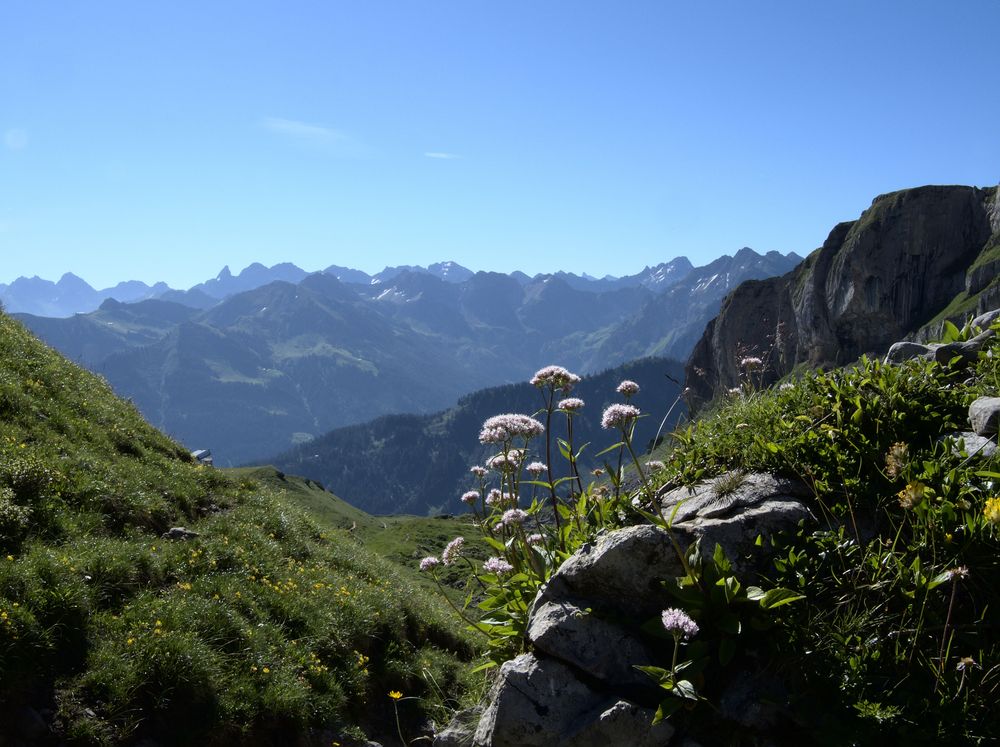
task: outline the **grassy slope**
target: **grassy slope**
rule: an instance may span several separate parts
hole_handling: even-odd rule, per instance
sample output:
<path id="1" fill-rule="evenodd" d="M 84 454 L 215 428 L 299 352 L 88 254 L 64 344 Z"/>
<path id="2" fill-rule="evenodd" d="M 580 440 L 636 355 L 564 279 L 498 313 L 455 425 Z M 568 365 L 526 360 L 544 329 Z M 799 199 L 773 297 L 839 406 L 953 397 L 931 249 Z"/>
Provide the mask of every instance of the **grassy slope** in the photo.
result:
<path id="1" fill-rule="evenodd" d="M 147 425 L 134 407 L 115 398 L 104 382 L 69 363 L 31 337 L 19 324 L 0 314 L 0 716 L 4 721 L 26 703 L 44 715 L 59 739 L 82 744 L 114 743 L 151 734 L 161 743 L 266 742 L 274 733 L 311 735 L 326 742 L 360 726 L 375 734 L 391 729 L 392 709 L 386 693 L 391 689 L 428 699 L 403 702 L 399 709 L 411 723 L 434 703 L 429 681 L 442 693 L 454 693 L 472 647 L 445 612 L 391 565 L 363 549 L 348 532 L 318 523 L 293 505 L 299 486 L 292 484 L 291 498 L 250 475 L 234 477 L 192 464 L 184 449 Z M 159 534 L 173 525 L 185 525 L 200 535 L 188 541 L 164 541 Z"/>

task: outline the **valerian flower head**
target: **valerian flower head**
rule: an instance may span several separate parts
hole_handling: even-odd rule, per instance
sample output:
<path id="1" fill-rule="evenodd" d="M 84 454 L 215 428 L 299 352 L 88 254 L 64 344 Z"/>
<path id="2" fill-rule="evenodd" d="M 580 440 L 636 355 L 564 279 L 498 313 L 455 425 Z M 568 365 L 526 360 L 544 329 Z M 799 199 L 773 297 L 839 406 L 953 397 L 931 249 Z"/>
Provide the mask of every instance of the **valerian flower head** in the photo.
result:
<path id="1" fill-rule="evenodd" d="M 627 398 L 637 394 L 640 390 L 639 384 L 631 380 L 624 380 L 617 386 L 616 391 Z"/>
<path id="2" fill-rule="evenodd" d="M 509 413 L 494 416 L 487 419 L 484 423 L 479 435 L 480 443 L 508 443 L 516 437 L 528 439 L 541 435 L 544 431 L 544 427 L 542 423 L 526 415 Z"/>
<path id="3" fill-rule="evenodd" d="M 752 356 L 742 357 L 740 363 L 740 367 L 749 371 L 752 370 L 760 370 L 763 366 L 763 362 L 760 357 Z"/>
<path id="4" fill-rule="evenodd" d="M 545 464 L 539 461 L 535 461 L 528 464 L 525 469 L 531 475 L 537 478 L 546 472 L 547 468 Z"/>
<path id="5" fill-rule="evenodd" d="M 623 429 L 627 427 L 641 414 L 639 409 L 632 405 L 615 403 L 606 408 L 603 414 L 601 423 L 603 428 L 608 429 L 616 428 Z"/>
<path id="6" fill-rule="evenodd" d="M 514 508 L 506 511 L 504 513 L 501 520 L 503 524 L 508 527 L 516 525 L 522 525 L 529 515 L 523 510 Z"/>
<path id="7" fill-rule="evenodd" d="M 506 454 L 498 454 L 492 457 L 487 460 L 487 466 L 499 472 L 511 472 L 517 470 L 524 456 L 520 450 L 511 450 Z"/>
<path id="8" fill-rule="evenodd" d="M 531 384 L 539 388 L 545 388 L 549 387 L 555 390 L 561 390 L 568 393 L 581 380 L 579 376 L 570 372 L 566 369 L 560 366 L 551 365 L 543 368 L 537 371 L 530 381 Z"/>
<path id="9" fill-rule="evenodd" d="M 663 625 L 666 631 L 678 639 L 682 638 L 688 640 L 699 633 L 699 626 L 687 613 L 680 609 L 676 608 L 664 609 L 661 617 Z"/>
<path id="10" fill-rule="evenodd" d="M 486 468 L 477 465 L 470 468 L 470 473 L 480 478 L 484 477 L 487 473 Z"/>
<path id="11" fill-rule="evenodd" d="M 464 493 L 461 497 L 462 502 L 470 505 L 474 504 L 479 498 L 479 491 L 471 490 Z"/>
<path id="12" fill-rule="evenodd" d="M 527 544 L 534 546 L 544 544 L 544 538 L 542 534 L 538 533 L 534 533 L 526 537 Z"/>
<path id="13" fill-rule="evenodd" d="M 486 572 L 498 575 L 503 575 L 513 571 L 513 567 L 510 563 L 503 559 L 498 557 L 491 557 L 483 564 L 483 568 Z"/>
<path id="14" fill-rule="evenodd" d="M 450 541 L 442 553 L 441 559 L 444 565 L 449 565 L 455 561 L 461 554 L 464 543 L 465 542 L 464 537 L 460 536 Z"/>
<path id="15" fill-rule="evenodd" d="M 508 506 L 512 506 L 516 504 L 516 497 L 510 493 L 501 491 L 497 489 L 492 489 L 488 494 L 485 500 L 486 504 L 494 508 Z"/>
<path id="16" fill-rule="evenodd" d="M 431 556 L 423 558 L 420 562 L 420 571 L 424 572 L 435 569 L 442 562 L 437 557 Z"/>
<path id="17" fill-rule="evenodd" d="M 560 400 L 557 406 L 558 409 L 566 411 L 568 413 L 574 413 L 584 407 L 585 403 L 582 399 L 575 397 L 571 397 Z"/>

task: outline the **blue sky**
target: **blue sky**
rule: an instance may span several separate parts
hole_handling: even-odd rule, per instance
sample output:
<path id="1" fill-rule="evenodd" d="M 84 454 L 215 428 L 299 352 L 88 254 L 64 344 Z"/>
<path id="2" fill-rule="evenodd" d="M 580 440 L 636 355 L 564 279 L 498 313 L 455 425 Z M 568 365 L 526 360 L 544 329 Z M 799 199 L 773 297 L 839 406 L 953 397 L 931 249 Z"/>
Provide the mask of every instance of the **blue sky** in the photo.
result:
<path id="1" fill-rule="evenodd" d="M 187 287 L 229 266 L 290 261 L 310 271 L 336 263 L 374 272 L 387 265 L 454 259 L 474 269 L 626 274 L 684 253 L 698 264 L 743 247 L 804 254 L 821 244 L 834 223 L 855 218 L 878 193 L 929 183 L 996 184 L 1000 178 L 1000 97 L 996 91 L 1000 3 L 995 0 L 864 2 L 523 1 L 186 2 L 4 0 L 0 22 L 0 283 L 35 274 L 51 279 L 71 270 L 97 287 L 132 278 Z"/>

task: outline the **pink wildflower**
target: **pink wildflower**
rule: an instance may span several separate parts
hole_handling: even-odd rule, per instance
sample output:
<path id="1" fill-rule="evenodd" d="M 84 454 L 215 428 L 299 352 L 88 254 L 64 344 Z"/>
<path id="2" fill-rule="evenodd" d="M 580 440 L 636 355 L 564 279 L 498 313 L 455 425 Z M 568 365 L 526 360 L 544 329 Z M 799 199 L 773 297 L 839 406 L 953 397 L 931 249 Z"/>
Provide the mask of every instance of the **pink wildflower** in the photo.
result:
<path id="1" fill-rule="evenodd" d="M 527 513 L 520 509 L 515 508 L 505 511 L 502 517 L 502 524 L 509 527 L 516 524 L 518 525 L 523 524 L 528 517 Z"/>
<path id="2" fill-rule="evenodd" d="M 670 608 L 662 611 L 662 623 L 666 631 L 671 634 L 676 638 L 682 638 L 686 640 L 696 635 L 699 631 L 699 626 L 687 613 L 680 609 L 676 608 Z"/>
<path id="3" fill-rule="evenodd" d="M 486 468 L 477 465 L 470 468 L 469 472 L 480 478 L 484 477 L 487 473 Z"/>
<path id="4" fill-rule="evenodd" d="M 547 471 L 547 468 L 545 464 L 539 461 L 535 461 L 527 465 L 525 469 L 531 475 L 537 478 Z"/>
<path id="5" fill-rule="evenodd" d="M 544 544 L 544 538 L 542 534 L 538 533 L 533 533 L 526 538 L 527 544 L 534 546 Z"/>
<path id="6" fill-rule="evenodd" d="M 442 553 L 441 559 L 444 565 L 449 565 L 457 559 L 460 555 L 465 541 L 463 537 L 460 536 L 450 541 Z"/>
<path id="7" fill-rule="evenodd" d="M 631 380 L 623 380 L 618 386 L 616 390 L 619 394 L 621 394 L 627 398 L 632 396 L 638 393 L 640 389 L 639 385 L 635 382 Z"/>
<path id="8" fill-rule="evenodd" d="M 477 501 L 479 497 L 479 492 L 477 491 L 471 490 L 464 493 L 461 497 L 461 501 L 467 504 L 472 505 Z"/>
<path id="9" fill-rule="evenodd" d="M 641 414 L 639 409 L 633 405 L 621 404 L 613 404 L 604 410 L 602 417 L 602 427 L 606 429 L 617 428 L 624 429 Z"/>
<path id="10" fill-rule="evenodd" d="M 424 572 L 435 569 L 442 562 L 437 557 L 431 556 L 423 558 L 420 562 L 420 571 Z"/>
<path id="11" fill-rule="evenodd" d="M 572 413 L 584 407 L 585 403 L 581 398 L 571 397 L 561 400 L 558 404 L 558 408 L 567 412 Z"/>
<path id="12" fill-rule="evenodd" d="M 526 415 L 509 413 L 494 416 L 487 419 L 484 423 L 479 435 L 480 443 L 508 443 L 516 437 L 527 439 L 540 435 L 545 431 L 542 423 Z"/>
<path id="13" fill-rule="evenodd" d="M 498 575 L 503 575 L 513 571 L 513 567 L 509 562 L 498 557 L 491 557 L 483 564 L 483 568 L 486 572 Z"/>
<path id="14" fill-rule="evenodd" d="M 539 388 L 551 387 L 554 390 L 558 389 L 568 393 L 580 381 L 580 377 L 570 372 L 566 369 L 560 366 L 551 365 L 543 368 L 536 372 L 530 381 L 531 384 Z"/>

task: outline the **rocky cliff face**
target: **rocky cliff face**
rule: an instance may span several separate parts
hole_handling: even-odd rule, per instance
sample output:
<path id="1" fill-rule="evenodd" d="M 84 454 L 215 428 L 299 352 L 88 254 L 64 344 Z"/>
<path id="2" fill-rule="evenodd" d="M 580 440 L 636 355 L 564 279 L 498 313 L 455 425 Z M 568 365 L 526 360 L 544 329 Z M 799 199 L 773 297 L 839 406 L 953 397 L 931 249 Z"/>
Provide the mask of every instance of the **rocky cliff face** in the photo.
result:
<path id="1" fill-rule="evenodd" d="M 1000 207 L 997 188 L 982 189 L 962 186 L 928 186 L 879 196 L 857 221 L 836 225 L 823 246 L 812 253 L 799 267 L 782 277 L 744 283 L 725 299 L 718 316 L 709 324 L 687 363 L 687 380 L 696 398 L 702 401 L 739 384 L 746 373 L 740 361 L 750 356 L 762 359 L 762 366 L 753 380 L 770 384 L 802 363 L 812 367 L 843 365 L 865 354 L 882 355 L 893 342 L 914 333 L 948 310 L 976 314 L 997 303 L 997 266 L 1000 262 Z"/>

